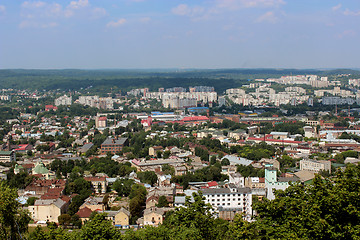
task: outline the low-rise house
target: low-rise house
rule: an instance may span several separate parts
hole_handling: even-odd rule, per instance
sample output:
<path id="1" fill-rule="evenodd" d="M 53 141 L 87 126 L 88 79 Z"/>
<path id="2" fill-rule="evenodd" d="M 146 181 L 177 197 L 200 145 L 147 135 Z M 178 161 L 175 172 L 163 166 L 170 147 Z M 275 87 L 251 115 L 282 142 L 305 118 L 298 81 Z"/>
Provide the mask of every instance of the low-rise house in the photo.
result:
<path id="1" fill-rule="evenodd" d="M 158 204 L 160 196 L 153 195 L 149 197 L 148 197 L 146 201 L 146 208 L 149 208 L 154 207 Z M 170 206 L 174 205 L 173 204 L 173 196 L 165 196 Z"/>
<path id="2" fill-rule="evenodd" d="M 124 208 L 119 209 L 121 210 L 115 211 L 102 211 L 102 212 L 107 214 L 107 216 L 106 218 L 111 221 L 114 226 L 119 227 L 128 226 L 129 224 L 130 216 L 131 216 L 129 211 Z"/>
<path id="3" fill-rule="evenodd" d="M 37 195 L 41 196 L 48 192 L 50 188 L 51 189 L 60 189 L 62 192 L 64 189 L 66 184 L 66 180 L 62 179 L 54 179 L 48 180 L 34 179 L 33 182 L 28 185 L 25 189 L 25 191 L 32 192 L 33 192 Z"/>
<path id="4" fill-rule="evenodd" d="M 83 204 L 78 208 L 80 209 L 84 208 L 88 208 L 92 211 L 96 211 L 98 210 L 102 211 L 105 210 L 104 207 L 103 201 L 103 197 L 97 197 L 91 196 L 86 199 L 85 200 Z"/>
<path id="5" fill-rule="evenodd" d="M 156 226 L 163 223 L 163 220 L 164 222 L 166 212 L 173 210 L 175 208 L 162 208 L 153 207 L 145 209 L 144 214 L 144 225 L 151 225 Z"/>
<path id="6" fill-rule="evenodd" d="M 161 152 L 163 151 L 163 147 L 161 146 L 152 146 L 154 147 L 149 147 L 149 155 L 152 156 L 157 156 L 157 152 Z"/>
<path id="7" fill-rule="evenodd" d="M 78 215 L 81 220 L 83 224 L 90 219 L 90 217 L 93 211 L 89 208 L 88 207 L 84 207 L 84 208 L 79 209 L 77 213 L 75 214 Z"/>

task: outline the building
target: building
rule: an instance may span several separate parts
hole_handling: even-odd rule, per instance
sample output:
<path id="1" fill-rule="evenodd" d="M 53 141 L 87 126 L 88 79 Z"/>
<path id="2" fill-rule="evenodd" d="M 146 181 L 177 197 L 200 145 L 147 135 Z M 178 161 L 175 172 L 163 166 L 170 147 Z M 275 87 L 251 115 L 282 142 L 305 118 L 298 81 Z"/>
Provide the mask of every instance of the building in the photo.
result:
<path id="1" fill-rule="evenodd" d="M 65 95 L 63 96 L 62 96 L 58 98 L 56 98 L 54 104 L 56 105 L 54 106 L 67 105 L 71 105 L 72 103 L 72 96 L 69 96 L 69 97 Z"/>
<path id="2" fill-rule="evenodd" d="M 329 171 L 330 174 L 331 172 L 331 162 L 329 161 L 322 160 L 318 161 L 314 160 L 308 160 L 302 159 L 304 160 L 300 160 L 300 170 L 305 170 L 318 173 L 320 171 Z"/>
<path id="3" fill-rule="evenodd" d="M 107 126 L 107 117 L 103 116 L 101 117 L 96 117 L 95 120 L 95 124 L 96 128 L 106 128 Z"/>
<path id="4" fill-rule="evenodd" d="M 58 217 L 66 212 L 68 206 L 68 202 L 65 201 L 60 198 L 56 199 L 49 199 L 43 200 L 39 199 L 35 201 L 34 206 L 29 206 L 30 215 L 35 222 L 40 221 L 49 222 L 53 222 L 58 223 Z"/>
<path id="5" fill-rule="evenodd" d="M 101 154 L 107 154 L 108 152 L 114 154 L 121 151 L 123 147 L 127 145 L 128 143 L 128 139 L 126 138 L 122 138 L 116 139 L 118 138 L 114 138 L 108 137 L 101 145 Z"/>
<path id="6" fill-rule="evenodd" d="M 78 215 L 81 220 L 83 224 L 90 219 L 90 217 L 93 211 L 89 208 L 88 207 L 84 207 L 84 208 L 79 209 L 77 213 L 75 214 Z"/>
<path id="7" fill-rule="evenodd" d="M 0 151 L 0 162 L 4 163 L 7 162 L 12 162 L 16 161 L 16 154 L 14 150 L 10 151 Z"/>
<path id="8" fill-rule="evenodd" d="M 107 185 L 106 177 L 84 177 L 85 180 L 91 182 L 92 185 L 95 192 L 98 193 L 106 193 Z"/>
<path id="9" fill-rule="evenodd" d="M 173 210 L 175 209 L 173 208 L 162 208 L 152 207 L 144 210 L 144 225 L 151 225 L 156 226 L 163 223 L 163 220 L 164 222 L 166 212 Z"/>
<path id="10" fill-rule="evenodd" d="M 103 211 L 101 212 L 107 214 L 106 219 L 110 220 L 114 226 L 119 227 L 128 226 L 129 224 L 130 216 L 130 212 L 124 208 L 119 209 L 121 210 L 115 211 Z"/>
<path id="11" fill-rule="evenodd" d="M 157 152 L 161 151 L 160 152 L 164 151 L 163 150 L 163 147 L 161 146 L 152 146 L 154 147 L 149 147 L 149 151 L 147 152 L 149 152 L 149 156 L 157 156 Z"/>
<path id="12" fill-rule="evenodd" d="M 227 188 L 215 188 L 201 189 L 202 193 L 205 198 L 204 202 L 209 204 L 213 206 L 216 210 L 226 211 L 226 209 L 231 209 L 231 211 L 236 211 L 241 212 L 245 214 L 244 218 L 250 220 L 252 213 L 252 193 L 250 188 L 244 188 L 231 187 Z"/>
<path id="13" fill-rule="evenodd" d="M 267 190 L 267 197 L 270 201 L 271 200 L 275 199 L 274 190 L 284 190 L 289 186 L 289 182 L 296 181 L 300 180 L 296 177 L 290 178 L 281 177 L 277 178 L 277 169 L 275 168 L 270 164 L 267 164 L 265 168 L 265 186 Z"/>
<path id="14" fill-rule="evenodd" d="M 103 197 L 99 197 L 89 196 L 79 208 L 79 212 L 82 209 L 87 208 L 91 210 L 91 211 L 95 211 L 99 210 L 102 211 L 104 210 Z M 85 210 L 83 211 L 87 211 L 87 212 L 89 211 Z"/>

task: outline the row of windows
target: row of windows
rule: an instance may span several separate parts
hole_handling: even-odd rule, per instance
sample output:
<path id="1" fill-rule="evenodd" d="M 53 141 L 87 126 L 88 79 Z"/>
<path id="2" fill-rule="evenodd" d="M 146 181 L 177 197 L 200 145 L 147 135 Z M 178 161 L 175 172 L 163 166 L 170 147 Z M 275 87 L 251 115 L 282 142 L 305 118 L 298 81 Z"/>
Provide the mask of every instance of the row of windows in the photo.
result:
<path id="1" fill-rule="evenodd" d="M 212 203 L 213 202 L 216 200 L 217 201 L 231 201 L 231 199 L 211 199 Z M 237 201 L 241 201 L 241 198 L 238 198 Z M 233 200 L 232 198 L 232 201 L 236 201 L 235 197 Z M 244 203 L 246 200 L 247 199 L 243 199 Z M 210 200 L 210 199 L 208 200 L 209 202 Z"/>
<path id="2" fill-rule="evenodd" d="M 220 204 L 222 203 L 217 203 L 216 206 L 227 206 L 225 205 L 230 206 L 230 203 L 225 204 L 225 203 Z M 240 203 L 236 204 L 240 206 L 241 204 Z M 244 206 L 245 208 L 245 205 Z"/>
<path id="3" fill-rule="evenodd" d="M 228 194 L 222 194 L 208 195 L 204 196 L 207 197 L 234 197 L 238 196 L 239 197 L 245 195 L 243 194 L 236 194 L 230 193 Z"/>

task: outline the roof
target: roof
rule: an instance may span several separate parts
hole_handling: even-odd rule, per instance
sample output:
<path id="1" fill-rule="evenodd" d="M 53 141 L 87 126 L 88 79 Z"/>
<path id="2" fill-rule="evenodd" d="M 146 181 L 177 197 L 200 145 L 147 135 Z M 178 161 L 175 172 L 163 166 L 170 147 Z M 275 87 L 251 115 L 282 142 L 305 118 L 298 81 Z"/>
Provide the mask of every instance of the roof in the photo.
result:
<path id="1" fill-rule="evenodd" d="M 284 135 L 286 136 L 290 133 L 286 132 L 271 132 L 270 135 Z"/>
<path id="2" fill-rule="evenodd" d="M 235 192 L 233 192 L 228 188 L 216 188 L 212 189 L 210 188 L 206 188 L 208 189 L 203 189 L 201 190 L 204 196 L 205 195 L 222 194 L 237 193 L 241 193 L 245 194 L 247 193 L 251 193 L 251 189 L 249 188 L 237 188 Z"/>
<path id="3" fill-rule="evenodd" d="M 48 199 L 44 200 L 40 199 L 36 200 L 34 204 L 36 206 L 45 206 L 53 204 L 59 208 L 62 208 L 66 203 L 66 202 L 62 200 L 59 197 L 58 199 L 54 200 L 56 199 Z"/>
<path id="4" fill-rule="evenodd" d="M 106 139 L 102 144 L 103 145 L 124 145 L 127 139 L 128 138 L 123 138 L 115 139 L 110 137 Z"/>
<path id="5" fill-rule="evenodd" d="M 219 186 L 217 185 L 219 184 L 215 181 L 212 181 L 207 183 L 209 187 Z"/>
<path id="6" fill-rule="evenodd" d="M 7 155 L 7 156 L 12 154 L 13 151 L 0 151 L 0 155 Z"/>
<path id="7" fill-rule="evenodd" d="M 103 116 L 104 117 L 99 117 L 99 121 L 106 121 L 107 119 L 107 117 Z"/>
<path id="8" fill-rule="evenodd" d="M 149 214 L 151 213 L 155 213 L 160 215 L 164 215 L 165 213 L 169 211 L 174 210 L 174 208 L 164 208 L 150 207 L 152 208 L 148 208 L 144 210 L 144 216 Z"/>
<path id="9" fill-rule="evenodd" d="M 305 170 L 304 170 L 294 173 L 295 176 L 299 178 L 301 182 L 305 182 L 314 178 L 315 176 L 316 175 L 312 172 Z"/>
<path id="10" fill-rule="evenodd" d="M 278 180 L 278 182 L 294 182 L 299 181 L 299 178 L 297 177 L 279 177 Z"/>
<path id="11" fill-rule="evenodd" d="M 85 207 L 81 209 L 79 209 L 79 211 L 75 214 L 77 215 L 81 218 L 90 218 L 91 214 L 92 214 L 92 210 L 86 207 Z"/>
<path id="12" fill-rule="evenodd" d="M 36 174 L 45 174 L 49 173 L 49 171 L 44 165 L 42 162 L 39 162 L 33 169 L 32 171 Z"/>
<path id="13" fill-rule="evenodd" d="M 87 181 L 93 182 L 100 181 L 106 181 L 106 177 L 85 177 L 83 178 Z"/>
<path id="14" fill-rule="evenodd" d="M 208 121 L 209 119 L 208 117 L 204 116 L 195 116 L 191 117 L 185 117 L 181 120 L 184 121 Z"/>
<path id="15" fill-rule="evenodd" d="M 79 150 L 81 152 L 85 152 L 91 148 L 91 147 L 95 145 L 92 143 L 86 143 L 88 144 L 84 144 Z"/>

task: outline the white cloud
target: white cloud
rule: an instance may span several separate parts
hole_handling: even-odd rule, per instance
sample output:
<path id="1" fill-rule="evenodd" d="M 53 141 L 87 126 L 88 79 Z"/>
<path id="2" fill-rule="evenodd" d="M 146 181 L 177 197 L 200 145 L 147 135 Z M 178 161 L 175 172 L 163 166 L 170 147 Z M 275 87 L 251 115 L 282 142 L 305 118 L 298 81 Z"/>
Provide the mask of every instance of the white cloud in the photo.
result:
<path id="1" fill-rule="evenodd" d="M 257 18 L 256 22 L 260 23 L 263 22 L 275 23 L 279 20 L 278 19 L 275 15 L 274 12 L 270 11 L 269 11 Z"/>
<path id="2" fill-rule="evenodd" d="M 126 23 L 127 20 L 124 18 L 122 18 L 116 21 L 112 21 L 106 24 L 108 25 L 105 25 L 109 28 L 115 28 L 120 26 Z"/>
<path id="3" fill-rule="evenodd" d="M 346 9 L 343 13 L 344 15 L 349 16 L 359 16 L 360 15 L 360 11 L 352 11 L 348 9 Z"/>
<path id="4" fill-rule="evenodd" d="M 342 6 L 341 2 L 340 4 L 337 5 L 332 7 L 332 10 L 335 11 L 339 10 Z"/>
<path id="5" fill-rule="evenodd" d="M 54 22 L 59 22 L 64 19 L 77 16 L 82 17 L 88 19 L 94 19 L 102 17 L 106 15 L 107 13 L 105 9 L 100 7 L 91 6 L 88 0 L 75 0 L 66 5 L 62 5 L 58 3 L 51 3 L 43 1 L 26 1 L 21 4 L 22 9 L 21 10 L 22 21 L 19 25 L 20 28 L 31 27 L 39 27 L 43 28 L 54 27 L 58 25 Z"/>
<path id="6" fill-rule="evenodd" d="M 29 2 L 31 1 L 26 1 L 22 3 L 21 7 L 26 8 L 40 8 L 46 5 L 46 3 L 41 1 L 37 1 Z"/>
<path id="7" fill-rule="evenodd" d="M 71 1 L 69 5 L 68 4 L 68 8 L 74 9 L 78 9 L 89 6 L 89 4 L 88 0 L 80 0 L 76 1 Z"/>
<path id="8" fill-rule="evenodd" d="M 171 10 L 172 13 L 176 15 L 182 16 L 186 16 L 193 17 L 198 16 L 204 13 L 205 9 L 203 7 L 197 6 L 191 7 L 185 4 L 180 4 Z"/>
<path id="9" fill-rule="evenodd" d="M 244 8 L 263 7 L 278 7 L 281 5 L 285 4 L 285 0 L 216 0 L 217 4 L 216 3 L 216 7 L 225 9 L 230 10 L 236 10 L 240 8 Z"/>

